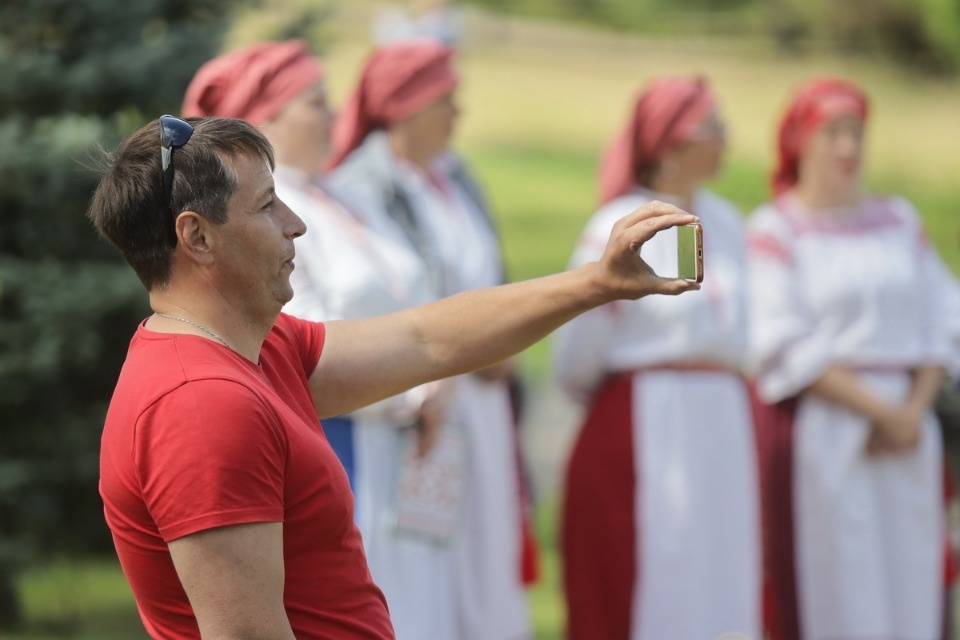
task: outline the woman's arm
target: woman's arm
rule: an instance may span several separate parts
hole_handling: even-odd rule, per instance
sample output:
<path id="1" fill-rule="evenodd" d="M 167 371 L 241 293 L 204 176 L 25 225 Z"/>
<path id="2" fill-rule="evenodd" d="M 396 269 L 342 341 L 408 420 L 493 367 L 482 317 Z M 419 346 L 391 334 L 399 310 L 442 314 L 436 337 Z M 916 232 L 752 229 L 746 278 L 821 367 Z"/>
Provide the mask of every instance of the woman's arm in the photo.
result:
<path id="1" fill-rule="evenodd" d="M 871 422 L 873 429 L 868 444 L 868 450 L 872 453 L 893 452 L 911 449 L 918 443 L 924 418 L 934 399 L 945 374 L 945 370 L 937 366 L 921 366 L 914 371 L 910 392 L 906 401 L 898 404 L 888 402 L 863 385 L 852 371 L 833 365 L 819 378 L 808 387 L 808 391 L 814 393 L 824 399 L 861 414 Z"/>
<path id="2" fill-rule="evenodd" d="M 907 402 L 924 413 L 930 409 L 947 374 L 945 367 L 934 365 L 923 365 L 914 370 L 911 391 Z"/>
<path id="3" fill-rule="evenodd" d="M 863 385 L 852 371 L 837 365 L 830 365 L 820 377 L 810 384 L 807 390 L 830 402 L 844 407 L 862 415 L 872 422 L 880 422 L 893 409 L 893 405 Z"/>

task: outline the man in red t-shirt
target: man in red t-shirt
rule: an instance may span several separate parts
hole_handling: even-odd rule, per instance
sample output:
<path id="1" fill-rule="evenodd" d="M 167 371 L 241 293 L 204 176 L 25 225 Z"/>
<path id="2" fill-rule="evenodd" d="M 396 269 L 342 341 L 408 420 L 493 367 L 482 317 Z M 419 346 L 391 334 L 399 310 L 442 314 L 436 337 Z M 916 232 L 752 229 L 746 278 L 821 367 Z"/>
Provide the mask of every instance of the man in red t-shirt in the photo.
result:
<path id="1" fill-rule="evenodd" d="M 147 630 L 154 638 L 369 639 L 394 637 L 385 602 L 367 569 L 346 475 L 324 437 L 318 418 L 343 414 L 425 382 L 490 366 L 520 351 L 579 313 L 611 301 L 697 289 L 694 283 L 657 277 L 638 256 L 639 246 L 663 228 L 696 221 L 695 217 L 660 202 L 645 206 L 617 224 L 602 260 L 578 269 L 532 281 L 470 292 L 380 318 L 322 324 L 302 321 L 279 312 L 292 295 L 293 239 L 307 231 L 302 221 L 273 194 L 273 152 L 261 133 L 243 121 L 217 118 L 182 120 L 166 116 L 129 135 L 119 146 L 91 202 L 89 216 L 100 233 L 119 249 L 148 290 L 153 314 L 136 329 L 112 400 L 102 438 L 100 488 L 117 551 Z"/>

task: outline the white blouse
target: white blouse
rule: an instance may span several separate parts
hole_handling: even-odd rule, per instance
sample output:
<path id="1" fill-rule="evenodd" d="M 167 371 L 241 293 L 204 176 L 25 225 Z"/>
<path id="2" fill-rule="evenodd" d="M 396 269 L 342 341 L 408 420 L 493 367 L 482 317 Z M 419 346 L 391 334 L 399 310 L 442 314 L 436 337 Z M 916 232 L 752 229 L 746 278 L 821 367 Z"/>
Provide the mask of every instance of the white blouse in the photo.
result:
<path id="1" fill-rule="evenodd" d="M 450 161 L 444 155 L 434 164 L 432 174 L 428 177 L 424 171 L 407 163 L 397 162 L 397 176 L 410 200 L 417 219 L 424 229 L 442 265 L 442 295 L 449 295 L 476 288 L 495 286 L 502 283 L 502 261 L 496 234 L 482 212 L 449 176 Z"/>
<path id="2" fill-rule="evenodd" d="M 753 215 L 749 224 L 749 265 L 751 338 L 750 364 L 758 379 L 760 394 L 769 403 L 795 395 L 817 379 L 831 364 L 845 364 L 853 367 L 906 369 L 925 364 L 950 366 L 956 359 L 957 283 L 930 244 L 913 205 L 902 198 L 873 197 L 858 206 L 811 212 L 791 193 L 761 207 Z"/>

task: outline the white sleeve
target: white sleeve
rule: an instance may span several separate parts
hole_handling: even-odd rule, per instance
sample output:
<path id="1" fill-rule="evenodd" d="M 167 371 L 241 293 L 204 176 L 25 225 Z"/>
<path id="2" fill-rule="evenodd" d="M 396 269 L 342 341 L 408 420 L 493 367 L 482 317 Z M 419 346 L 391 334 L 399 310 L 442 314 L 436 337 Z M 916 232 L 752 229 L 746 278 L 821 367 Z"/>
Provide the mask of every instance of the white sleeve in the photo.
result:
<path id="1" fill-rule="evenodd" d="M 748 235 L 748 322 L 750 326 L 748 368 L 756 378 L 760 395 L 765 402 L 776 402 L 796 395 L 820 377 L 832 362 L 829 340 L 824 333 L 816 331 L 816 322 L 802 301 L 795 269 L 791 240 L 785 230 L 771 223 L 770 216 L 765 216 L 759 224 L 751 225 Z"/>
<path id="2" fill-rule="evenodd" d="M 950 358 L 947 366 L 951 378 L 960 378 L 960 285 L 953 273 L 944 266 L 946 272 L 945 297 L 945 309 L 948 320 L 946 326 L 949 338 Z"/>
<path id="3" fill-rule="evenodd" d="M 606 375 L 606 359 L 612 335 L 618 320 L 618 303 L 614 302 L 582 314 L 557 330 L 552 339 L 554 375 L 567 395 L 576 402 L 586 403 Z M 586 228 L 579 241 L 570 262 L 570 268 L 575 268 L 600 258 L 611 230 L 595 220 Z"/>
<path id="4" fill-rule="evenodd" d="M 960 285 L 931 245 L 923 248 L 921 271 L 922 282 L 930 283 L 924 287 L 924 323 L 922 335 L 926 338 L 924 358 L 926 362 L 946 366 L 953 374 L 960 373 Z"/>
<path id="5" fill-rule="evenodd" d="M 555 376 L 568 396 L 576 402 L 587 403 L 606 374 L 606 356 L 617 319 L 614 303 L 606 306 L 592 310 L 580 316 L 558 330 L 553 338 L 553 355 Z"/>
<path id="6" fill-rule="evenodd" d="M 936 301 L 936 313 L 940 316 L 942 324 L 940 328 L 943 332 L 943 337 L 939 344 L 931 345 L 931 360 L 945 366 L 952 378 L 960 377 L 960 285 L 955 276 L 946 266 L 938 256 L 936 256 L 936 270 L 939 274 L 939 287 L 940 295 Z"/>
<path id="7" fill-rule="evenodd" d="M 918 282 L 922 282 L 923 307 L 921 336 L 924 340 L 923 362 L 930 364 L 943 365 L 954 375 L 960 372 L 960 287 L 954 275 L 939 256 L 923 229 L 919 216 L 911 204 L 905 200 L 898 198 L 894 204 L 901 212 L 910 217 L 916 227 L 920 261 Z"/>

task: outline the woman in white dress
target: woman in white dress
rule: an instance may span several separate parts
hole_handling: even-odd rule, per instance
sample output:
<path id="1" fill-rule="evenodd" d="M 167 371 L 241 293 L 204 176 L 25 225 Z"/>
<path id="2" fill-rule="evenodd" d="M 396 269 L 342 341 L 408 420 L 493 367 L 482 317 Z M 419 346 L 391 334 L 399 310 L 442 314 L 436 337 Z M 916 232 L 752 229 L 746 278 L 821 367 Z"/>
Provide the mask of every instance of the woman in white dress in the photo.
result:
<path id="1" fill-rule="evenodd" d="M 308 232 L 295 240 L 297 259 L 290 281 L 295 294 L 283 311 L 309 319 L 327 321 L 385 314 L 435 299 L 428 274 L 419 256 L 411 249 L 402 230 L 379 210 L 360 210 L 333 196 L 318 175 L 329 155 L 332 118 L 328 107 L 322 67 L 303 42 L 257 44 L 216 58 L 199 70 L 188 89 L 183 108 L 184 115 L 217 115 L 247 119 L 262 130 L 274 148 L 277 165 L 274 175 L 276 194 L 307 223 Z M 442 423 L 450 389 L 433 384 L 381 402 L 350 415 L 323 421 L 324 432 L 346 469 L 355 495 L 355 517 L 363 537 L 366 556 L 373 578 L 386 597 L 398 640 L 446 640 L 457 637 L 453 605 L 455 553 L 426 539 L 399 535 L 396 526 L 397 485 L 401 461 L 411 447 L 429 448 L 428 433 Z M 422 430 L 408 428 L 416 422 Z"/>
<path id="2" fill-rule="evenodd" d="M 927 239 L 916 211 L 904 198 L 873 195 L 863 188 L 861 177 L 867 98 L 857 86 L 840 79 L 827 78 L 810 81 L 796 92 L 779 128 L 779 164 L 773 178 L 774 200 L 758 209 L 749 222 L 751 354 L 759 398 L 756 417 L 763 487 L 767 632 L 775 640 L 937 640 L 941 638 L 944 564 L 943 483 L 940 433 L 930 405 L 953 354 L 948 307 L 955 291 L 951 277 Z"/>
<path id="3" fill-rule="evenodd" d="M 561 536 L 570 639 L 575 640 L 710 640 L 730 631 L 759 640 L 759 530 L 754 449 L 747 391 L 738 371 L 746 346 L 745 307 L 745 238 L 740 214 L 732 204 L 702 187 L 718 172 L 725 144 L 724 127 L 711 92 L 703 78 L 676 77 L 655 81 L 639 96 L 629 123 L 605 155 L 600 174 L 602 206 L 590 219 L 570 262 L 574 267 L 597 259 L 616 219 L 650 200 L 668 201 L 700 217 L 703 229 L 704 277 L 701 291 L 682 298 L 624 302 L 590 311 L 559 329 L 554 338 L 556 376 L 573 399 L 587 404 L 587 414 L 572 451 L 567 470 Z M 659 275 L 677 275 L 676 234 L 662 234 L 642 248 L 642 256 Z"/>
<path id="4" fill-rule="evenodd" d="M 413 40 L 381 46 L 368 59 L 357 87 L 340 112 L 334 136 L 335 154 L 327 184 L 370 215 L 391 218 L 405 230 L 409 247 L 421 256 L 437 296 L 445 296 L 469 289 L 500 284 L 504 279 L 497 235 L 480 190 L 461 161 L 447 148 L 459 112 L 454 98 L 458 80 L 451 63 L 453 50 L 431 40 Z M 453 640 L 516 640 L 530 636 L 523 568 L 530 551 L 524 515 L 515 423 L 510 394 L 511 362 L 498 367 L 457 378 L 447 429 L 455 430 L 466 444 L 464 506 L 452 549 L 456 556 L 456 586 L 451 592 L 458 625 Z"/>

